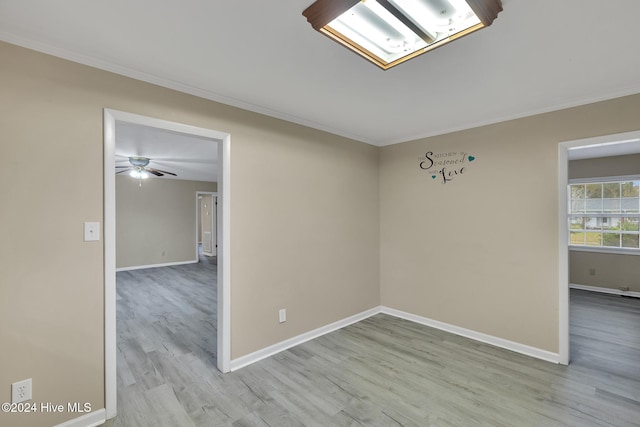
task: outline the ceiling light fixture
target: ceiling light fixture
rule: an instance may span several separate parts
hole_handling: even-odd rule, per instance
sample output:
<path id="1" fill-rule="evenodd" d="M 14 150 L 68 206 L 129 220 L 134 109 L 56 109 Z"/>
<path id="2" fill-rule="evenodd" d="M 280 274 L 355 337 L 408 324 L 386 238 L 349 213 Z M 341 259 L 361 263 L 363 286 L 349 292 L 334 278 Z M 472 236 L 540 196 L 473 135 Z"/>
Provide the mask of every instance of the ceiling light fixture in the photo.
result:
<path id="1" fill-rule="evenodd" d="M 129 171 L 129 175 L 134 178 L 139 180 L 139 186 L 141 186 L 142 180 L 150 177 L 150 174 L 160 177 L 164 176 L 166 174 L 178 177 L 175 173 L 149 167 L 150 159 L 146 157 L 132 156 L 128 158 L 129 164 L 125 166 L 121 165 L 116 166 L 116 170 L 121 169 L 115 173 L 118 174 Z"/>
<path id="2" fill-rule="evenodd" d="M 309 23 L 318 31 L 362 56 L 385 70 L 461 37 L 490 25 L 502 9 L 501 0 L 317 0 L 303 12 Z"/>
<path id="3" fill-rule="evenodd" d="M 147 171 L 139 167 L 135 167 L 137 168 L 131 170 L 129 173 L 130 176 L 137 179 L 146 179 L 150 176 L 149 175 Z"/>

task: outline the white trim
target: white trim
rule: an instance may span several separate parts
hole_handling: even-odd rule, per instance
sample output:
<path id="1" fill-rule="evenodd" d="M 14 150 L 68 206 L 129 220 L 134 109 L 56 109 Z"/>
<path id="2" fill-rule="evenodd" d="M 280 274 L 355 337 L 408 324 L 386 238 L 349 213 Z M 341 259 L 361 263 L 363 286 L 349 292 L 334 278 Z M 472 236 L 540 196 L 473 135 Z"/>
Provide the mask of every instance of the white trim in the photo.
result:
<path id="1" fill-rule="evenodd" d="M 593 140 L 595 142 L 586 146 L 579 145 L 570 147 L 569 159 L 570 161 L 579 160 L 583 160 L 606 157 L 616 157 L 620 156 L 619 151 L 619 147 L 614 147 L 611 154 L 605 154 L 599 153 L 594 155 L 590 155 L 580 151 L 578 150 L 589 146 L 606 147 L 623 145 L 627 143 L 640 141 L 640 137 L 634 131 L 629 132 L 590 138 L 586 138 L 585 140 Z M 616 136 L 613 140 L 608 139 L 609 136 Z M 575 140 L 574 142 L 579 142 L 583 140 Z M 622 154 L 625 155 L 634 154 L 632 153 Z"/>
<path id="2" fill-rule="evenodd" d="M 146 265 L 135 266 L 116 268 L 116 272 L 136 270 L 151 268 L 163 267 L 179 265 L 191 264 L 198 263 L 197 258 L 196 260 L 182 261 L 165 263 Z"/>
<path id="3" fill-rule="evenodd" d="M 336 128 L 288 113 L 275 110 L 193 86 L 167 78 L 144 72 L 78 53 L 37 41 L 17 36 L 0 30 L 0 39 L 5 42 L 92 67 L 163 87 L 245 110 L 250 111 L 323 131 L 373 145 L 377 145 L 375 141 L 368 141 L 366 137 L 344 130 Z M 632 94 L 638 91 L 632 91 L 624 94 Z M 614 95 L 610 98 L 615 98 L 623 95 Z"/>
<path id="4" fill-rule="evenodd" d="M 383 141 L 356 134 L 346 130 L 336 128 L 307 119 L 223 95 L 207 90 L 192 86 L 163 77 L 133 69 L 107 61 L 54 46 L 44 42 L 20 36 L 4 31 L 0 31 L 0 40 L 19 46 L 124 76 L 224 104 L 316 129 L 372 145 L 382 147 L 426 138 L 508 121 L 580 106 L 636 94 L 640 91 L 640 85 L 626 88 L 596 96 L 587 96 L 539 108 L 534 108 L 518 113 L 513 113 L 456 126 L 443 127 L 431 131 L 401 136 L 397 138 Z"/>
<path id="5" fill-rule="evenodd" d="M 593 96 L 587 96 L 580 99 L 575 99 L 545 107 L 529 109 L 523 112 L 507 114 L 489 119 L 476 121 L 458 126 L 451 126 L 446 128 L 442 128 L 429 132 L 415 134 L 386 141 L 370 142 L 363 140 L 362 142 L 373 144 L 381 147 L 414 141 L 440 135 L 444 135 L 456 132 L 519 119 L 547 113 L 581 106 L 636 94 L 640 91 L 640 86 L 633 87 L 611 92 L 605 95 Z"/>
<path id="6" fill-rule="evenodd" d="M 573 251 L 603 253 L 623 255 L 640 255 L 640 249 L 630 248 L 613 247 L 595 246 L 589 246 L 569 245 L 569 250 Z"/>
<path id="7" fill-rule="evenodd" d="M 640 175 L 624 175 L 622 176 L 606 176 L 600 177 L 578 178 L 573 178 L 569 179 L 569 184 L 592 183 L 600 183 L 620 181 L 635 181 L 640 180 Z M 636 142 L 634 141 L 628 141 L 631 142 Z"/>
<path id="8" fill-rule="evenodd" d="M 554 363 L 561 363 L 561 359 L 559 354 L 537 348 L 464 328 L 409 313 L 383 306 L 379 306 L 338 321 L 288 339 L 241 357 L 231 360 L 231 371 L 235 371 L 286 350 L 308 341 L 358 322 L 380 313 L 386 314 L 464 337 L 546 361 Z"/>
<path id="9" fill-rule="evenodd" d="M 55 427 L 95 427 L 101 425 L 106 422 L 106 409 L 100 409 L 95 411 L 75 418 L 54 426 Z"/>
<path id="10" fill-rule="evenodd" d="M 558 272 L 558 345 L 559 363 L 565 365 L 569 365 L 570 350 L 569 309 L 569 291 L 567 286 L 569 279 L 569 253 L 568 249 L 569 231 L 569 227 L 567 218 L 568 212 L 568 206 L 567 202 L 568 194 L 568 151 L 570 143 L 560 143 L 558 146 L 558 207 L 558 251 L 559 255 Z"/>
<path id="11" fill-rule="evenodd" d="M 582 139 L 567 141 L 560 143 L 568 150 L 573 150 L 589 146 L 604 146 L 614 144 L 619 144 L 637 141 L 640 137 L 640 131 L 633 131 L 629 132 L 626 132 Z"/>
<path id="12" fill-rule="evenodd" d="M 591 212 L 577 212 L 568 214 L 568 218 L 575 217 L 580 217 L 603 218 L 623 218 L 627 217 L 636 218 L 640 218 L 640 213 L 607 212 L 601 212 L 597 213 Z M 633 232 L 625 231 L 620 232 L 628 234 L 633 234 Z M 596 200 L 595 198 L 590 200 Z"/>
<path id="13" fill-rule="evenodd" d="M 217 368 L 224 373 L 230 371 L 231 351 L 231 233 L 231 174 L 230 170 L 231 164 L 231 138 L 229 134 L 225 134 L 218 146 L 218 157 L 223 164 L 218 169 L 218 209 L 217 213 L 218 229 L 217 238 L 218 250 L 217 254 L 218 268 L 218 288 L 217 292 L 218 302 L 217 323 Z"/>
<path id="14" fill-rule="evenodd" d="M 515 352 L 554 363 L 560 363 L 560 359 L 559 354 L 537 348 L 475 331 L 453 325 L 435 320 L 383 306 L 381 312 L 385 314 L 400 318 L 464 337 Z"/>
<path id="15" fill-rule="evenodd" d="M 223 191 L 220 191 L 219 203 L 222 207 L 224 217 L 219 224 L 221 231 L 219 235 L 218 298 L 217 353 L 218 367 L 222 372 L 227 372 L 230 361 L 230 311 L 231 307 L 230 294 L 230 179 L 230 134 L 222 132 L 105 108 L 103 113 L 104 119 L 104 268 L 105 352 L 105 402 L 106 418 L 110 419 L 116 416 L 117 412 L 116 332 L 115 247 L 115 228 L 116 224 L 115 203 L 115 134 L 116 121 L 138 124 L 207 138 L 218 144 L 219 158 L 223 162 L 218 169 L 218 185 L 222 184 Z M 220 266 L 220 259 L 224 260 Z"/>
<path id="16" fill-rule="evenodd" d="M 103 113 L 104 121 L 104 232 L 104 311 L 105 345 L 105 410 L 107 419 L 115 417 L 117 413 L 117 346 L 116 323 L 116 264 L 115 221 L 116 217 L 115 208 L 115 174 L 107 172 L 115 170 L 115 124 L 117 113 L 105 108 Z"/>
<path id="17" fill-rule="evenodd" d="M 569 251 L 568 238 L 568 208 L 567 204 L 568 196 L 568 173 L 569 151 L 583 147 L 628 142 L 640 139 L 640 131 L 628 132 L 568 141 L 558 143 L 558 209 L 559 227 L 558 231 L 559 243 L 559 278 L 558 282 L 559 302 L 559 347 L 560 363 L 569 364 L 569 263 L 568 256 Z"/>
<path id="18" fill-rule="evenodd" d="M 313 330 L 288 339 L 241 357 L 231 360 L 231 370 L 234 371 L 259 361 L 293 347 L 326 334 L 358 322 L 375 315 L 381 312 L 381 307 L 376 307 L 357 314 Z"/>
<path id="19" fill-rule="evenodd" d="M 640 292 L 634 291 L 624 291 L 619 289 L 615 289 L 602 287 L 583 285 L 570 283 L 569 286 L 572 289 L 576 289 L 595 292 L 607 294 L 617 295 L 638 298 L 640 298 Z"/>

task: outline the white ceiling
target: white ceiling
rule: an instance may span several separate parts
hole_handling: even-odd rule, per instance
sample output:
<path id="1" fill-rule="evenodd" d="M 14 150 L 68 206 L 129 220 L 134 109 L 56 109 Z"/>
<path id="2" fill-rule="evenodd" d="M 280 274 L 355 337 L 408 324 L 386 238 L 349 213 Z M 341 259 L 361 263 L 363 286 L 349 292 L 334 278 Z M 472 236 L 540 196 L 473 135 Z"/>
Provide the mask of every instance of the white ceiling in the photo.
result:
<path id="1" fill-rule="evenodd" d="M 504 9 L 491 26 L 385 72 L 313 30 L 300 13 L 314 0 L 265 1 L 165 0 L 146 1 L 134 0 L 91 1 L 87 0 L 0 0 L 0 39 L 48 53 L 196 95 L 378 145 L 384 145 L 640 92 L 638 41 L 640 37 L 640 0 L 502 0 Z"/>
<path id="2" fill-rule="evenodd" d="M 176 177 L 166 174 L 161 179 L 175 179 L 216 182 L 218 169 L 218 154 L 216 141 L 202 137 L 124 122 L 117 121 L 115 129 L 115 156 L 116 166 L 130 166 L 129 157 L 146 157 L 150 159 L 149 167 L 174 173 Z M 150 178 L 156 178 L 152 174 Z"/>
<path id="3" fill-rule="evenodd" d="M 602 144 L 592 145 L 584 147 L 574 148 L 568 150 L 568 160 L 575 160 L 606 157 L 627 155 L 640 153 L 640 139 L 633 139 L 631 140 L 627 140 Z"/>

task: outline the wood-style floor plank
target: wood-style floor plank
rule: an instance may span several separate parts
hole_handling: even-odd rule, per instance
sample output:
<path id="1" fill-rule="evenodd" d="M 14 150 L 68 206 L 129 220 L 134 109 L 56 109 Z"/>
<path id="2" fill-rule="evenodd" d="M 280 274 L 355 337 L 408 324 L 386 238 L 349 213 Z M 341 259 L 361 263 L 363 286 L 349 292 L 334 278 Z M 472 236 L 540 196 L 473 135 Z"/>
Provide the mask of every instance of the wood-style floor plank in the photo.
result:
<path id="1" fill-rule="evenodd" d="M 378 315 L 306 343 L 227 375 L 216 370 L 216 261 L 203 257 L 199 264 L 117 273 L 118 375 L 118 417 L 105 423 L 109 427 L 188 426 L 500 426 L 640 426 L 640 300 L 571 290 L 571 366 L 556 365 L 386 315 Z"/>

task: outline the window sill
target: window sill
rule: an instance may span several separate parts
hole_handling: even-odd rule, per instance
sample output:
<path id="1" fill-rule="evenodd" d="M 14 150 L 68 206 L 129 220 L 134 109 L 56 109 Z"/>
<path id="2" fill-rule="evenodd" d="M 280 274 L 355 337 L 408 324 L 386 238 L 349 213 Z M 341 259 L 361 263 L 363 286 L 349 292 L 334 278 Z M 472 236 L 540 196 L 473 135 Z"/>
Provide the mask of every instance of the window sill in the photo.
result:
<path id="1" fill-rule="evenodd" d="M 601 247 L 581 246 L 575 246 L 569 245 L 569 250 L 572 251 L 586 252 L 605 253 L 611 254 L 630 255 L 640 255 L 640 249 L 630 248 Z"/>

